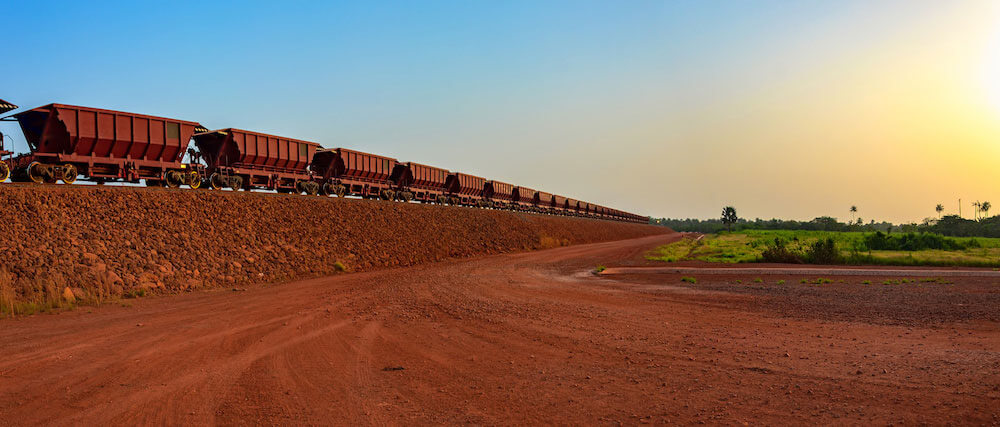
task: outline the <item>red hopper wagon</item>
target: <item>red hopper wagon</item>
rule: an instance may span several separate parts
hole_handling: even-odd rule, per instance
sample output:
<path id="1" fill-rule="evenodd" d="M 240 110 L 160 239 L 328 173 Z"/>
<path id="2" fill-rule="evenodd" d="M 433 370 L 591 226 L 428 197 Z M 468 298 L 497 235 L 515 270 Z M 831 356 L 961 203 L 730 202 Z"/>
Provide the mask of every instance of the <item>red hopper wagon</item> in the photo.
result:
<path id="1" fill-rule="evenodd" d="M 453 199 L 453 203 L 469 206 L 473 205 L 482 206 L 486 205 L 483 199 L 483 193 L 486 179 L 476 176 L 460 173 L 454 173 L 449 176 L 447 181 L 446 186 Z"/>
<path id="2" fill-rule="evenodd" d="M 80 175 L 101 183 L 110 180 L 137 182 L 144 179 L 148 184 L 175 187 L 185 184 L 197 187 L 200 181 L 199 168 L 182 163 L 190 138 L 202 126 L 193 122 L 108 110 L 58 104 L 52 104 L 14 114 L 27 140 L 31 153 L 14 159 L 15 178 L 40 183 L 53 183 L 59 180 L 72 184 Z"/>
<path id="3" fill-rule="evenodd" d="M 446 185 L 450 172 L 444 169 L 412 162 L 396 163 L 390 178 L 397 188 L 397 198 L 407 202 L 414 199 L 424 203 L 432 202 L 441 203 L 446 203 L 448 198 L 446 194 Z"/>
<path id="4" fill-rule="evenodd" d="M 319 186 L 312 182 L 308 168 L 320 145 L 313 142 L 282 137 L 238 129 L 228 128 L 198 133 L 193 136 L 196 144 L 207 166 L 206 171 L 208 177 L 206 184 L 214 189 L 228 188 L 249 190 L 255 188 L 275 190 L 287 193 L 292 192 L 314 194 L 318 192 Z"/>
<path id="5" fill-rule="evenodd" d="M 313 160 L 312 168 L 315 178 L 323 190 L 324 194 L 335 194 L 339 196 L 356 195 L 366 198 L 380 198 L 384 200 L 394 200 L 396 186 L 390 178 L 398 162 L 393 158 L 342 148 L 319 150 Z"/>

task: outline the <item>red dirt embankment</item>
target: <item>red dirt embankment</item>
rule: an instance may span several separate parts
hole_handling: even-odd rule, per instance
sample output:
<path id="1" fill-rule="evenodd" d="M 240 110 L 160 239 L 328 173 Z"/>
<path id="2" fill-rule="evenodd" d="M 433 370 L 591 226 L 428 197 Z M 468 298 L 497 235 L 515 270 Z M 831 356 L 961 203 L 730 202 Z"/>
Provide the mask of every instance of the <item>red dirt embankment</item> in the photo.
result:
<path id="1" fill-rule="evenodd" d="M 403 266 L 452 258 L 630 238 L 669 232 L 666 228 L 606 221 L 465 208 L 270 194 L 108 187 L 0 185 L 0 310 L 30 312 L 64 304 L 69 300 L 99 301 L 108 298 L 209 287 L 265 283 L 332 274 L 339 270 L 338 262 L 352 272 L 387 266 Z"/>

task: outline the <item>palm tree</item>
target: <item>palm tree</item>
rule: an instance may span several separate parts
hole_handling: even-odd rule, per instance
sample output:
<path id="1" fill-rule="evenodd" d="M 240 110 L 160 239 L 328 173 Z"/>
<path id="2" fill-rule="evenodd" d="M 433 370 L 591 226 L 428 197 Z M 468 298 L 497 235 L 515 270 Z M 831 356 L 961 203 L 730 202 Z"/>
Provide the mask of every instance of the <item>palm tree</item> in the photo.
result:
<path id="1" fill-rule="evenodd" d="M 972 206 L 974 207 L 974 219 L 977 220 L 979 219 L 979 214 L 981 207 L 981 203 L 978 201 L 972 202 Z"/>
<path id="2" fill-rule="evenodd" d="M 942 211 L 943 213 L 944 208 L 943 204 L 940 204 L 940 203 L 936 205 L 935 209 L 940 219 L 941 215 Z"/>
<path id="3" fill-rule="evenodd" d="M 982 219 L 986 219 L 988 217 L 988 213 L 991 207 L 991 206 L 990 202 L 986 201 L 985 201 L 980 204 L 980 208 L 983 213 Z"/>
<path id="4" fill-rule="evenodd" d="M 727 227 L 727 231 L 731 231 L 731 226 L 738 221 L 738 217 L 735 208 L 731 206 L 726 206 L 722 213 L 722 221 Z"/>

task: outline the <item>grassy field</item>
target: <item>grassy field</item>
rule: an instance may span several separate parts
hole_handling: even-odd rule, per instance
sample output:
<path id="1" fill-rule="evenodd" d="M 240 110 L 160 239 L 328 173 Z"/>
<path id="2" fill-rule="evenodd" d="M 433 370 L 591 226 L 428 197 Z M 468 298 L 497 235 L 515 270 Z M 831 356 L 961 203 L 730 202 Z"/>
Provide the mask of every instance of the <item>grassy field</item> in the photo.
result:
<path id="1" fill-rule="evenodd" d="M 817 240 L 831 238 L 835 241 L 837 249 L 847 264 L 950 266 L 1000 267 L 1000 238 L 947 238 L 969 248 L 958 250 L 929 249 L 912 251 L 892 250 L 866 250 L 863 239 L 872 233 L 851 232 L 799 231 L 777 230 L 747 230 L 739 232 L 706 235 L 699 239 L 687 239 L 660 247 L 647 254 L 647 259 L 668 262 L 691 260 L 722 263 L 762 262 L 762 252 L 777 238 L 784 240 L 790 250 L 803 252 Z"/>

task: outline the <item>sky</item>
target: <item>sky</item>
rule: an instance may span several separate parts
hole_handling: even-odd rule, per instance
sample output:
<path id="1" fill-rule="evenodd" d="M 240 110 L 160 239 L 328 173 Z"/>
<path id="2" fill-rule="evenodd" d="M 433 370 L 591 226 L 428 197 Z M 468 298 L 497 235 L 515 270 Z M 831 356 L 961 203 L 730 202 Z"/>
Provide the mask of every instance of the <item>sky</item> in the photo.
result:
<path id="1" fill-rule="evenodd" d="M 972 216 L 972 201 L 1000 199 L 1000 2 L 919 0 L 771 1 L 431 1 L 15 2 L 4 6 L 5 43 L 0 98 L 27 108 L 58 102 L 198 121 L 209 128 L 237 127 L 386 155 L 543 190 L 653 217 L 714 218 L 729 204 L 743 217 L 804 219 L 828 215 L 848 220 L 852 204 L 864 220 L 915 222 L 935 216 L 934 205 L 944 203 L 945 212 Z M 24 152 L 25 142 L 17 127 L 5 122 L 0 127 Z"/>

